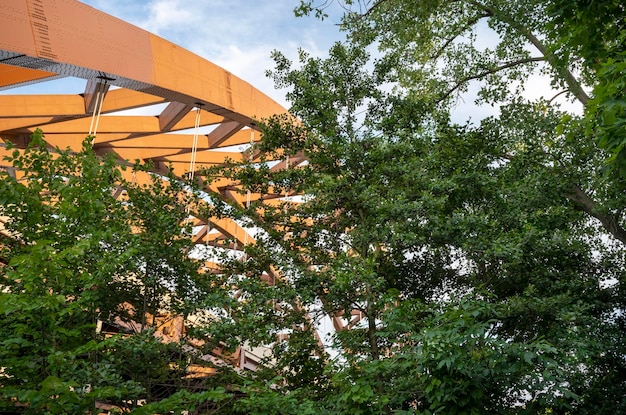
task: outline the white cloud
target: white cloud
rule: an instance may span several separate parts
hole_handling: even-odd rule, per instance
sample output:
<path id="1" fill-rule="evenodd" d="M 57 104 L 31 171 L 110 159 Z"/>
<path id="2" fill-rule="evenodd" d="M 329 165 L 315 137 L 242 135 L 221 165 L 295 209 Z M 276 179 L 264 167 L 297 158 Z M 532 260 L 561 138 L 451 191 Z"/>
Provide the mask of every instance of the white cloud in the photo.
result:
<path id="1" fill-rule="evenodd" d="M 337 26 L 330 20 L 321 21 L 311 18 L 296 18 L 292 11 L 297 2 L 290 0 L 278 0 L 253 2 L 249 0 L 198 0 L 191 2 L 180 0 L 83 0 L 87 4 L 158 35 L 220 66 L 248 82 L 285 106 L 284 92 L 275 90 L 272 81 L 265 76 L 265 71 L 274 67 L 270 55 L 273 50 L 279 50 L 291 59 L 297 59 L 297 49 L 301 47 L 315 56 L 323 56 L 333 42 L 341 37 Z"/>
<path id="2" fill-rule="evenodd" d="M 156 34 L 163 32 L 171 28 L 190 27 L 190 24 L 195 23 L 198 16 L 190 9 L 186 6 L 190 3 L 177 0 L 159 0 L 149 4 L 149 15 L 148 20 L 142 25 L 145 29 Z"/>

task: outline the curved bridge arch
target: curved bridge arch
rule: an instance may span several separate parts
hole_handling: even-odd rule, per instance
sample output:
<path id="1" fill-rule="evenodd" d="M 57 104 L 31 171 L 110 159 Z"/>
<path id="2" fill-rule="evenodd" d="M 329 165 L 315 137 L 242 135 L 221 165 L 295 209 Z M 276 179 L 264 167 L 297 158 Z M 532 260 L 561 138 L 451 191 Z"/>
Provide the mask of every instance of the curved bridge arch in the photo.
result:
<path id="1" fill-rule="evenodd" d="M 0 0 L 0 138 L 24 149 L 36 128 L 41 128 L 50 146 L 78 150 L 92 127 L 95 116 L 99 116 L 94 148 L 100 154 L 113 152 L 122 160 L 152 161 L 155 173 L 165 173 L 172 165 L 174 174 L 180 177 L 188 173 L 194 138 L 198 134 L 196 173 L 204 167 L 222 164 L 227 158 L 237 160 L 249 156 L 246 146 L 261 139 L 255 120 L 286 113 L 286 109 L 253 86 L 222 68 L 162 38 L 75 0 Z M 236 222 L 195 217 L 193 241 L 198 244 L 222 244 L 231 240 L 241 247 L 246 243 L 254 243 L 254 237 Z M 42 91 L 51 90 L 47 87 L 63 78 L 71 78 L 83 87 L 78 93 L 19 94 L 22 86 L 42 86 Z M 207 190 L 218 193 L 236 203 L 245 204 L 246 197 L 237 191 L 237 184 L 225 179 L 212 183 Z M 330 318 L 336 330 L 348 328 L 360 320 L 360 316 L 352 315 L 348 325 L 345 316 L 339 314 Z M 287 168 L 284 160 L 276 160 L 273 169 Z M 270 269 L 267 281 L 276 279 L 276 271 Z M 0 144 L 0 158 L 7 154 L 5 147 Z M 301 162 L 303 158 L 291 159 L 291 167 Z M 200 108 L 199 124 L 196 128 L 196 110 Z M 251 202 L 261 196 L 252 194 Z M 280 199 L 284 194 L 269 195 Z M 207 264 L 209 273 L 213 265 Z"/>
<path id="2" fill-rule="evenodd" d="M 198 134 L 195 170 L 222 163 L 227 159 L 239 160 L 247 156 L 244 149 L 249 143 L 261 139 L 254 120 L 286 112 L 284 108 L 256 88 L 222 68 L 162 38 L 75 0 L 3 0 L 0 15 L 0 89 L 5 90 L 0 97 L 0 138 L 10 141 L 19 147 L 25 147 L 33 131 L 38 127 L 44 131 L 46 141 L 53 147 L 80 149 L 83 139 L 92 129 L 95 112 L 100 115 L 94 147 L 98 153 L 113 152 L 122 160 L 151 160 L 156 173 L 162 173 L 171 167 L 178 177 L 189 172 L 194 135 Z M 48 89 L 44 83 L 71 76 L 85 81 L 83 93 L 26 95 L 11 94 L 23 85 L 41 84 L 43 92 Z M 208 188 L 238 203 L 244 203 L 244 197 L 236 191 L 236 184 L 223 180 Z M 245 228 L 226 233 L 222 237 L 252 240 L 250 236 L 245 237 Z M 200 108 L 199 127 L 195 126 L 196 108 Z M 206 238 L 198 238 L 198 243 L 207 243 Z M 208 226 L 219 230 L 218 222 Z M 0 156 L 6 151 L 1 147 Z"/>

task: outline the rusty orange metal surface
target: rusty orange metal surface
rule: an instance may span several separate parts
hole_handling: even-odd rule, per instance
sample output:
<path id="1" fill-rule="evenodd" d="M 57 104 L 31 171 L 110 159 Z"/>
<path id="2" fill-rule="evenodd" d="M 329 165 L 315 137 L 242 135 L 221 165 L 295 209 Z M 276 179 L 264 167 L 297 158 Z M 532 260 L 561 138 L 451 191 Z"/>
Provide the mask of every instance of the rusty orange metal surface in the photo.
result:
<path id="1" fill-rule="evenodd" d="M 49 145 L 78 150 L 97 117 L 95 147 L 99 153 L 113 152 L 122 160 L 152 160 L 157 174 L 172 165 L 176 176 L 189 173 L 193 136 L 199 134 L 195 170 L 224 162 L 225 158 L 242 159 L 246 144 L 261 139 L 255 121 L 287 110 L 248 83 L 209 61 L 173 43 L 75 0 L 0 0 L 0 138 L 23 148 L 36 128 L 42 129 Z M 64 91 L 60 94 L 21 95 L 19 87 L 34 84 L 46 92 L 46 84 L 66 77 L 83 81 L 84 89 L 78 92 Z M 233 190 L 235 184 L 223 179 L 207 190 L 217 191 L 239 203 L 244 203 L 244 196 Z M 231 229 L 223 228 L 223 238 L 251 239 L 243 229 Z M 195 129 L 196 108 L 201 108 L 199 129 Z M 208 242 L 199 237 L 198 243 Z"/>
<path id="2" fill-rule="evenodd" d="M 197 156 L 194 173 L 198 174 L 203 167 L 224 163 L 227 158 L 238 160 L 248 156 L 247 144 L 261 140 L 256 124 L 259 119 L 287 112 L 281 105 L 245 81 L 209 61 L 149 32 L 74 0 L 0 0 L 0 138 L 21 148 L 25 148 L 34 129 L 41 128 L 50 146 L 78 150 L 96 120 L 94 148 L 100 154 L 114 152 L 121 161 L 139 159 L 153 162 L 155 173 L 164 173 L 172 165 L 174 175 L 181 176 L 189 173 L 193 139 L 198 136 Z M 231 219 L 193 218 L 195 232 L 192 237 L 197 244 L 227 246 L 234 250 L 256 242 L 248 231 Z M 236 203 L 246 203 L 247 196 L 237 191 L 237 184 L 223 178 L 212 183 L 206 190 L 217 192 Z M 46 93 L 48 83 L 58 82 L 62 78 L 69 78 L 83 86 L 81 91 L 64 90 L 60 93 Z M 20 87 L 27 85 L 42 86 L 40 95 L 20 94 Z M 285 160 L 275 160 L 274 169 L 286 168 Z M 293 168 L 305 159 L 296 157 L 289 165 Z M 6 145 L 0 145 L 0 158 L 7 154 Z M 197 110 L 200 114 L 198 129 L 195 125 Z M 255 201 L 260 195 L 251 194 L 248 200 Z M 275 277 L 268 274 L 263 278 L 275 282 Z M 149 180 L 138 175 L 137 181 Z M 279 199 L 286 194 L 275 194 Z"/>
<path id="3" fill-rule="evenodd" d="M 143 86 L 134 90 L 164 89 L 163 94 L 169 92 L 180 101 L 192 104 L 200 101 L 211 110 L 217 110 L 245 123 L 254 118 L 262 118 L 285 111 L 279 104 L 249 84 L 209 61 L 166 40 L 121 20 L 74 0 L 3 0 L 0 15 L 0 49 L 17 54 L 63 64 L 87 75 L 95 72 L 117 80 L 119 84 L 134 82 Z"/>

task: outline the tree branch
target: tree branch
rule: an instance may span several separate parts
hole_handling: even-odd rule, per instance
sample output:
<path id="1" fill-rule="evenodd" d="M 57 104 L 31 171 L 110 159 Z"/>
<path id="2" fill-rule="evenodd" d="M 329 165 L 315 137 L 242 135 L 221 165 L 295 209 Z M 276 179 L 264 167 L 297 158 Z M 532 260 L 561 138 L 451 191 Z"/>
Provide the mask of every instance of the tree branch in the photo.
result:
<path id="1" fill-rule="evenodd" d="M 468 21 L 466 25 L 465 25 L 456 33 L 452 36 L 446 40 L 442 47 L 437 50 L 437 52 L 433 53 L 429 58 L 433 60 L 439 58 L 443 53 L 448 46 L 465 31 L 475 24 L 481 19 L 490 16 L 486 13 L 483 13 L 476 16 Z"/>
<path id="2" fill-rule="evenodd" d="M 622 243 L 626 244 L 626 230 L 620 225 L 616 215 L 601 213 L 597 202 L 594 200 L 578 186 L 574 185 L 570 188 L 570 192 L 565 194 L 565 197 L 574 203 L 579 208 L 590 216 L 598 220 L 606 231 Z M 513 154 L 500 154 L 500 157 L 509 160 L 513 160 L 514 156 Z M 562 164 L 557 158 L 556 163 Z"/>
<path id="3" fill-rule="evenodd" d="M 518 23 L 513 19 L 508 16 L 503 16 L 494 9 L 483 4 L 475 0 L 468 0 L 469 3 L 482 10 L 490 16 L 498 19 L 507 24 L 517 31 L 529 41 L 532 45 L 536 47 L 566 84 L 573 95 L 585 106 L 590 99 L 576 78 L 568 68 L 558 64 L 556 56 L 548 50 L 546 46 L 526 27 Z"/>
<path id="4" fill-rule="evenodd" d="M 382 4 L 389 0 L 378 0 L 364 13 L 361 16 L 361 18 L 367 17 L 369 15 L 377 8 Z"/>
<path id="5" fill-rule="evenodd" d="M 604 229 L 612 235 L 618 240 L 625 244 L 626 244 L 626 231 L 619 223 L 616 217 L 609 214 L 601 213 L 598 208 L 598 204 L 578 186 L 574 186 L 570 194 L 566 196 L 586 213 L 600 221 Z"/>
<path id="6" fill-rule="evenodd" d="M 564 80 L 570 91 L 583 105 L 586 105 L 590 98 L 570 70 L 563 66 L 556 63 L 556 57 L 553 53 L 549 52 L 543 43 L 531 32 L 526 28 L 521 26 L 517 27 L 513 26 L 519 31 L 546 57 L 546 59 L 557 72 L 560 77 Z"/>
<path id="7" fill-rule="evenodd" d="M 610 234 L 622 243 L 626 244 L 626 230 L 620 225 L 616 216 L 611 214 L 601 213 L 598 207 L 598 203 L 594 200 L 578 186 L 573 185 L 570 190 L 570 192 L 564 195 L 579 208 L 590 216 L 600 221 L 603 228 Z M 510 154 L 500 154 L 500 157 L 511 161 L 515 156 Z M 561 164 L 560 160 L 557 159 L 556 162 Z"/>
<path id="8" fill-rule="evenodd" d="M 435 102 L 439 103 L 444 100 L 463 85 L 471 80 L 480 79 L 491 74 L 493 74 L 505 69 L 507 69 L 519 65 L 532 62 L 544 61 L 546 59 L 542 56 L 543 57 L 534 57 L 521 59 L 514 61 L 509 62 L 495 68 L 490 69 L 470 76 L 465 77 L 460 80 L 440 98 Z"/>

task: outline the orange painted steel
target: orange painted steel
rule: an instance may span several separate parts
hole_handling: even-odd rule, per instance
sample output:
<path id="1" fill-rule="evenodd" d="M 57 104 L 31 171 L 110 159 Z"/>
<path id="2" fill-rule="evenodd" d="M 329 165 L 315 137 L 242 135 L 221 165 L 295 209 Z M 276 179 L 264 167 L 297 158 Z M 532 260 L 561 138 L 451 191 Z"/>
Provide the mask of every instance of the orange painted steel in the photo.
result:
<path id="1" fill-rule="evenodd" d="M 248 156 L 247 144 L 261 140 L 255 124 L 258 120 L 287 112 L 283 107 L 253 86 L 222 68 L 162 38 L 75 0 L 0 0 L 0 138 L 22 148 L 26 146 L 34 129 L 41 128 L 50 146 L 78 150 L 99 114 L 94 148 L 99 154 L 114 152 L 121 161 L 138 159 L 153 162 L 155 173 L 163 173 L 172 165 L 174 174 L 180 177 L 189 173 L 193 139 L 200 129 L 194 175 L 205 166 L 219 165 L 228 158 L 238 160 Z M 254 238 L 236 222 L 223 219 L 195 218 L 193 241 L 198 244 L 242 248 L 245 243 L 254 244 Z M 247 203 L 247 196 L 237 191 L 237 185 L 225 178 L 212 183 L 208 189 L 241 204 Z M 65 90 L 59 94 L 46 93 L 49 85 L 58 84 L 63 77 L 84 84 L 80 93 Z M 21 86 L 42 87 L 39 95 L 19 94 Z M 195 128 L 196 108 L 201 108 L 199 129 Z M 273 169 L 285 168 L 285 161 L 277 160 Z M 0 159 L 6 154 L 6 146 L 0 145 Z M 293 167 L 304 160 L 298 157 L 289 164 Z M 280 198 L 286 195 L 277 193 L 264 198 Z M 267 282 L 275 281 L 275 275 L 266 275 Z M 251 194 L 250 200 L 255 201 L 260 195 Z"/>
<path id="2" fill-rule="evenodd" d="M 201 102 L 208 111 L 216 113 L 246 125 L 254 120 L 285 111 L 281 106 L 251 85 L 212 63 L 170 42 L 137 27 L 74 0 L 3 0 L 0 15 L 0 48 L 2 52 L 2 63 L 9 66 L 28 68 L 34 78 L 39 79 L 56 75 L 75 76 L 86 79 L 101 77 L 112 78 L 111 84 L 165 98 L 169 101 L 193 105 Z"/>
<path id="3" fill-rule="evenodd" d="M 0 91 L 0 138 L 24 148 L 35 128 L 42 129 L 50 146 L 79 150 L 83 140 L 90 130 L 99 100 L 103 95 L 94 148 L 98 153 L 113 152 L 122 160 L 152 160 L 156 171 L 162 173 L 172 165 L 174 174 L 180 176 L 188 173 L 195 130 L 195 108 L 201 108 L 200 126 L 203 132 L 199 135 L 195 170 L 222 163 L 227 157 L 235 160 L 243 158 L 245 144 L 261 139 L 255 125 L 257 120 L 285 112 L 284 108 L 253 86 L 220 67 L 162 38 L 75 0 L 0 0 Z M 27 95 L 11 94 L 21 86 L 35 84 L 46 92 L 47 82 L 55 82 L 64 77 L 85 80 L 83 93 Z M 239 203 L 244 203 L 244 196 L 233 190 L 234 184 L 222 179 L 208 190 L 217 191 Z M 223 237 L 239 239 L 239 246 L 252 239 L 243 228 L 227 232 Z M 198 243 L 211 242 L 199 237 Z M 204 227 L 212 228 L 205 219 Z"/>

